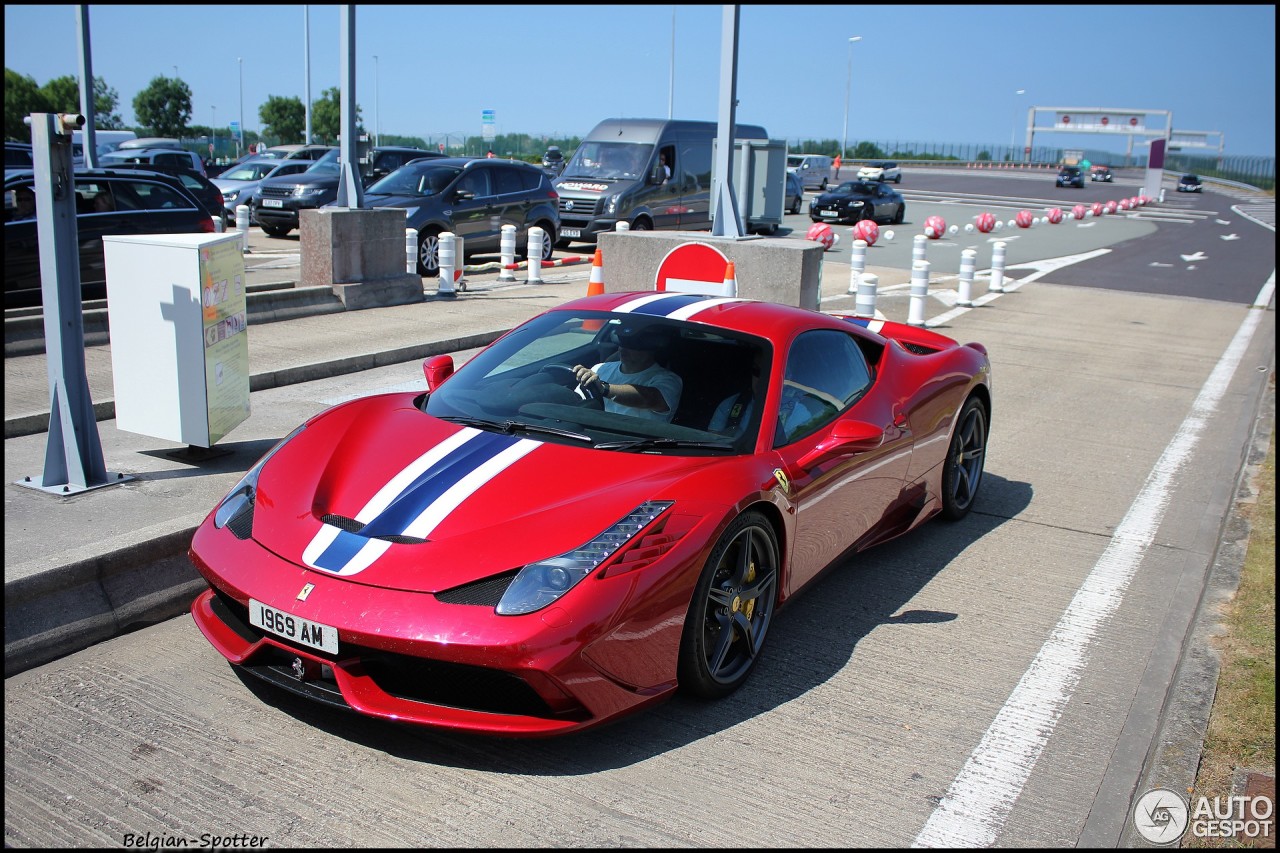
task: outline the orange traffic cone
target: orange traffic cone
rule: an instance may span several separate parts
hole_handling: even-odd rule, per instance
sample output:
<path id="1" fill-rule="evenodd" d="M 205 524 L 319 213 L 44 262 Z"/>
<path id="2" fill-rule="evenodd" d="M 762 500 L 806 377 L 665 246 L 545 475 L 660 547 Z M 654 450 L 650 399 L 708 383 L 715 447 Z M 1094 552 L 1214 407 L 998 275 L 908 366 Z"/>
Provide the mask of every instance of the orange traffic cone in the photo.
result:
<path id="1" fill-rule="evenodd" d="M 588 297 L 604 294 L 604 287 L 602 265 L 602 252 L 598 247 L 593 254 L 592 265 L 587 292 Z M 582 324 L 582 329 L 588 331 L 597 331 L 603 327 L 603 320 L 585 320 Z"/>
<path id="2" fill-rule="evenodd" d="M 587 296 L 592 296 L 599 295 L 604 293 L 604 288 L 602 266 L 602 252 L 598 247 L 594 253 L 592 261 L 592 267 L 587 292 Z"/>
<path id="3" fill-rule="evenodd" d="M 723 288 L 723 296 L 736 297 L 737 293 L 737 289 L 735 263 L 730 260 L 727 264 Z"/>

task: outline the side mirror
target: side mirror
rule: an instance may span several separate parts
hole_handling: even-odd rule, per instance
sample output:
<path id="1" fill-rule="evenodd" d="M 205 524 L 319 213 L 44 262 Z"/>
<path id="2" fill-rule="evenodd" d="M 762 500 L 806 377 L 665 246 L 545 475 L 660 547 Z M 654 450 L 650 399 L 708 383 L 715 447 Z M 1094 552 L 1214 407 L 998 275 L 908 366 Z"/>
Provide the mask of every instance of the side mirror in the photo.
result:
<path id="1" fill-rule="evenodd" d="M 423 370 L 429 390 L 433 392 L 446 380 L 453 374 L 455 369 L 453 360 L 450 355 L 439 355 L 426 359 L 423 363 Z"/>
<path id="2" fill-rule="evenodd" d="M 796 463 L 801 468 L 807 468 L 836 456 L 868 451 L 878 448 L 884 441 L 884 430 L 866 422 L 847 419 L 842 419 L 835 422 L 826 437 Z"/>
<path id="3" fill-rule="evenodd" d="M 476 195 L 472 192 L 467 190 L 459 189 L 454 191 L 454 199 L 457 201 L 463 201 L 473 199 Z"/>

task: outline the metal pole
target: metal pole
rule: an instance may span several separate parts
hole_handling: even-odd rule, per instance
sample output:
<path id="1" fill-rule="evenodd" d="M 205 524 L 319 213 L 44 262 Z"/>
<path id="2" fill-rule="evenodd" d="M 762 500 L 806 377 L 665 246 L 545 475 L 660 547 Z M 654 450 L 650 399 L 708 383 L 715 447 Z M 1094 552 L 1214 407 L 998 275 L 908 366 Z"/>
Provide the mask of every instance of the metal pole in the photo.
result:
<path id="1" fill-rule="evenodd" d="M 1015 149 L 1016 143 L 1016 129 L 1017 107 L 1017 101 L 1015 100 L 1013 115 L 1011 123 L 1010 159 L 1010 161 L 1016 159 L 1016 153 Z M 1025 89 L 1020 89 L 1015 91 L 1015 96 L 1019 96 L 1025 94 Z"/>
<path id="2" fill-rule="evenodd" d="M 88 6 L 82 5 L 77 7 L 77 30 L 80 59 L 80 79 L 79 84 L 81 112 L 85 118 L 85 126 L 83 132 L 82 146 L 85 168 L 94 169 L 97 165 L 96 138 L 96 107 L 94 95 L 94 84 L 91 65 L 90 32 Z"/>
<path id="3" fill-rule="evenodd" d="M 669 76 L 669 99 L 668 118 L 673 119 L 674 92 L 675 52 L 676 16 L 676 8 L 673 4 L 672 11 L 672 24 L 670 65 Z"/>
<path id="4" fill-rule="evenodd" d="M 240 135 L 237 141 L 237 157 L 239 157 L 244 143 L 247 138 L 243 112 L 243 62 L 242 58 L 238 58 L 239 76 L 239 111 Z"/>
<path id="5" fill-rule="evenodd" d="M 715 176 L 712 201 L 712 236 L 742 237 L 744 233 L 733 188 L 733 177 L 732 173 L 734 146 L 736 107 L 736 80 L 739 6 L 727 5 L 722 7 L 721 82 L 719 101 L 718 140 L 713 171 Z"/>
<path id="6" fill-rule="evenodd" d="M 375 147 L 380 145 L 380 125 L 378 67 L 378 55 L 373 56 L 375 65 Z"/>
<path id="7" fill-rule="evenodd" d="M 309 6 L 304 5 L 304 96 L 305 118 L 305 137 L 304 141 L 307 145 L 312 143 L 312 111 L 310 81 L 309 50 Z"/>
<path id="8" fill-rule="evenodd" d="M 853 43 L 861 40 L 861 36 L 855 36 L 848 39 L 848 64 L 844 126 L 842 136 L 842 142 L 840 156 L 842 160 L 845 158 L 847 146 L 847 133 L 849 112 L 851 96 L 852 54 L 852 47 Z"/>
<path id="9" fill-rule="evenodd" d="M 338 206 L 353 209 L 362 208 L 363 188 L 358 176 L 358 140 L 356 120 L 356 13 L 354 5 L 344 5 L 340 8 L 340 150 L 339 154 L 340 180 L 336 202 Z"/>

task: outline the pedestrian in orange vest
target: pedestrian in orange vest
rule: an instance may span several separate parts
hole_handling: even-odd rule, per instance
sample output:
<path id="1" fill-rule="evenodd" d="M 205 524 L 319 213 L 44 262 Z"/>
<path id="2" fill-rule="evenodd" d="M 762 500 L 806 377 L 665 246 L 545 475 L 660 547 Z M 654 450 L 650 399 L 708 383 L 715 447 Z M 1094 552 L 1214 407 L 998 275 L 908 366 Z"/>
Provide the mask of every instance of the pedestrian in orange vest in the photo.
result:
<path id="1" fill-rule="evenodd" d="M 834 165 L 835 172 L 835 176 L 838 182 L 839 178 L 841 165 L 841 157 L 838 153 L 833 161 Z"/>

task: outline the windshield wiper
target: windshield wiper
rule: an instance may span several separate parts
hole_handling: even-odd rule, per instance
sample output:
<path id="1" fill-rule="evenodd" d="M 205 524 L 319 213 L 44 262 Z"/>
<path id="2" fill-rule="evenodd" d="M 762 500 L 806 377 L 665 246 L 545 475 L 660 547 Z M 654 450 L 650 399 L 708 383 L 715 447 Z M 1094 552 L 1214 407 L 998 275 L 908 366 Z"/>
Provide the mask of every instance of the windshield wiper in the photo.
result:
<path id="1" fill-rule="evenodd" d="M 646 438 L 626 441 L 601 442 L 595 445 L 595 449 L 622 450 L 675 449 L 704 449 L 733 450 L 732 442 L 720 441 L 706 441 L 670 438 Z"/>
<path id="2" fill-rule="evenodd" d="M 441 416 L 439 419 L 468 426 L 510 434 L 521 433 L 546 434 L 587 442 L 591 442 L 591 438 L 587 435 L 560 428 L 530 424 L 512 420 L 500 421 L 464 416 Z"/>

